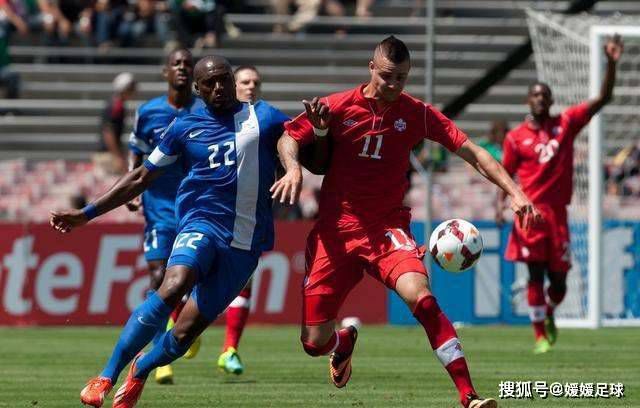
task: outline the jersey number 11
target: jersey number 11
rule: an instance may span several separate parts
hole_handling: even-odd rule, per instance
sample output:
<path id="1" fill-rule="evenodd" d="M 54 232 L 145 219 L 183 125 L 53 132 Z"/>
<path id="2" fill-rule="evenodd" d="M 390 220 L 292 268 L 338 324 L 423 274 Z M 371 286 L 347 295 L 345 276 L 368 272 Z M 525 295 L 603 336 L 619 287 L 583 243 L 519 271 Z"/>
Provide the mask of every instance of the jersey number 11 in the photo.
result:
<path id="1" fill-rule="evenodd" d="M 377 159 L 377 160 L 381 159 L 380 152 L 382 146 L 383 140 L 383 135 L 376 135 L 376 145 L 373 154 L 369 154 L 369 149 L 371 142 L 371 136 L 366 136 L 362 152 L 357 156 L 368 158 Z"/>

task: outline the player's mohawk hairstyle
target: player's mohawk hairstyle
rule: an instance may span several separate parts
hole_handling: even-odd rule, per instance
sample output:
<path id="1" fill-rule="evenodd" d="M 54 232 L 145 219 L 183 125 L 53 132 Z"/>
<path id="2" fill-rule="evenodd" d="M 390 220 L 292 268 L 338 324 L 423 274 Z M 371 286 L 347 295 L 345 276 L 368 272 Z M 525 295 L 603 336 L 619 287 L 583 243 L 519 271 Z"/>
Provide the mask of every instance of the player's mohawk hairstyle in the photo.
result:
<path id="1" fill-rule="evenodd" d="M 380 42 L 375 49 L 374 54 L 379 54 L 395 64 L 402 63 L 410 58 L 410 54 L 408 49 L 404 42 L 391 35 Z"/>

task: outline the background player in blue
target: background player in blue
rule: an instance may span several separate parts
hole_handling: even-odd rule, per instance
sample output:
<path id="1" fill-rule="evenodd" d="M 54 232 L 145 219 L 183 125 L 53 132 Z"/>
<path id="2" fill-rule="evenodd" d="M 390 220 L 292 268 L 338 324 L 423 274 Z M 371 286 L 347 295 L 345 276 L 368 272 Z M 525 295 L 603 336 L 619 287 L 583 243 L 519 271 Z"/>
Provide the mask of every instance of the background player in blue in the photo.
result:
<path id="1" fill-rule="evenodd" d="M 162 73 L 168 85 L 167 94 L 152 99 L 140 106 L 137 111 L 133 130 L 129 139 L 129 164 L 131 169 L 141 166 L 145 157 L 161 142 L 164 132 L 173 119 L 183 116 L 197 109 L 202 103 L 192 92 L 194 60 L 188 49 L 178 49 L 168 54 Z M 180 160 L 165 169 L 160 179 L 154 181 L 141 196 L 126 204 L 131 211 L 137 211 L 142 203 L 145 225 L 143 248 L 150 275 L 150 285 L 149 296 L 159 288 L 164 276 L 166 266 L 176 234 L 177 224 L 175 213 L 175 201 L 178 188 L 186 174 Z M 170 365 L 156 369 L 155 378 L 158 383 L 173 383 L 173 375 Z M 185 355 L 186 358 L 195 357 L 200 341 L 196 341 Z M 156 344 L 166 328 L 162 327 L 153 339 Z M 174 316 L 179 314 L 182 303 L 174 311 Z"/>
<path id="2" fill-rule="evenodd" d="M 160 173 L 160 169 L 174 163 L 180 155 L 189 171 L 179 188 L 176 203 L 176 213 L 179 219 L 178 232 L 161 287 L 133 312 L 125 326 L 106 366 L 99 376 L 90 380 L 81 393 L 81 402 L 100 408 L 121 371 L 133 359 L 127 378 L 114 397 L 113 408 L 127 408 L 135 406 L 148 375 L 154 368 L 168 364 L 183 355 L 193 341 L 227 306 L 243 287 L 255 268 L 262 251 L 272 249 L 274 237 L 270 189 L 274 181 L 276 162 L 276 145 L 288 117 L 263 101 L 252 104 L 238 102 L 236 97 L 233 73 L 227 60 L 217 55 L 201 59 L 194 68 L 196 89 L 206 105 L 193 113 L 174 120 L 164 133 L 163 140 L 144 163 L 124 176 L 105 194 L 81 210 L 69 210 L 51 213 L 50 223 L 57 231 L 65 233 L 85 224 L 91 219 L 124 204 L 144 191 Z M 191 295 L 174 328 L 165 334 L 148 354 L 137 354 L 151 339 L 183 295 L 190 291 Z"/>

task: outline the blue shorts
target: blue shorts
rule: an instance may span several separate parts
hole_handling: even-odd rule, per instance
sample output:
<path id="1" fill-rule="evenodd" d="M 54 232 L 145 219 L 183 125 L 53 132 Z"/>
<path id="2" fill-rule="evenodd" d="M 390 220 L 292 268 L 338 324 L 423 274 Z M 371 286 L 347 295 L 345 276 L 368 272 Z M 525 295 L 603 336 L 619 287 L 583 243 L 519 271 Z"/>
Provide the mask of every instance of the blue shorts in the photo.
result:
<path id="1" fill-rule="evenodd" d="M 147 262 L 157 260 L 166 260 L 171 256 L 172 247 L 176 237 L 176 231 L 167 229 L 158 229 L 148 225 L 145 229 L 143 246 L 145 258 Z"/>
<path id="2" fill-rule="evenodd" d="M 221 313 L 222 313 L 243 288 L 253 273 L 258 263 L 260 255 L 260 251 L 247 251 L 231 247 L 210 235 L 199 232 L 191 231 L 178 234 L 170 257 L 167 266 L 182 265 L 194 269 L 197 274 L 197 279 L 190 296 L 195 300 L 201 314 L 213 321 Z"/>

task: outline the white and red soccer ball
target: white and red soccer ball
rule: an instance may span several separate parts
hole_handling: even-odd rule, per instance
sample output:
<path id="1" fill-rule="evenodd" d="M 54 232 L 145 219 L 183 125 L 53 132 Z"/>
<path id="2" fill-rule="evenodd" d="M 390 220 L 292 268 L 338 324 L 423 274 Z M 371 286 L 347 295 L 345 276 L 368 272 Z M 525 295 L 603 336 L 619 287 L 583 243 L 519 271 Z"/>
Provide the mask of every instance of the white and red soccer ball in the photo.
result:
<path id="1" fill-rule="evenodd" d="M 433 258 L 438 265 L 447 271 L 455 273 L 462 272 L 472 267 L 476 264 L 482 253 L 483 249 L 483 242 L 479 231 L 474 225 L 467 221 L 460 219 L 452 219 L 443 222 L 435 229 L 431 235 L 429 245 L 430 252 Z"/>

